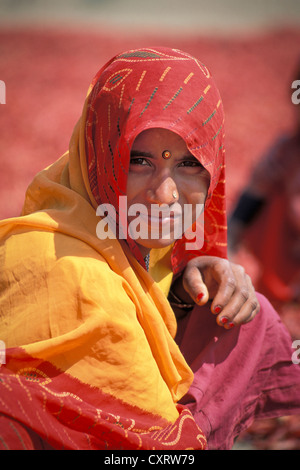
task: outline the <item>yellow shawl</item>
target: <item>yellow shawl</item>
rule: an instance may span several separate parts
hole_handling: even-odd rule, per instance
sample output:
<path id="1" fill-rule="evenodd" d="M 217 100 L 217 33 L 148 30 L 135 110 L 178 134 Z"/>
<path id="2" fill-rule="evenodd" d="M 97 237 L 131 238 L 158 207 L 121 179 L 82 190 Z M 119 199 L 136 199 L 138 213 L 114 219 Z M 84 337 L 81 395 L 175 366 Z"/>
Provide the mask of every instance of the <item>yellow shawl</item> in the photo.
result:
<path id="1" fill-rule="evenodd" d="M 0 339 L 9 347 L 22 346 L 28 354 L 49 361 L 72 376 L 143 410 L 159 415 L 172 422 L 179 416 L 175 403 L 188 391 L 193 376 L 174 340 L 176 329 L 176 320 L 165 296 L 172 277 L 166 251 L 155 253 L 151 260 L 152 272 L 158 282 L 153 279 L 118 240 L 99 240 L 96 235 L 96 226 L 99 221 L 84 182 L 86 175 L 84 152 L 81 136 L 83 131 L 84 114 L 76 126 L 70 144 L 69 151 L 55 163 L 37 175 L 27 190 L 22 216 L 2 221 L 0 225 L 0 257 L 1 261 L 0 280 L 1 291 L 0 304 Z"/>

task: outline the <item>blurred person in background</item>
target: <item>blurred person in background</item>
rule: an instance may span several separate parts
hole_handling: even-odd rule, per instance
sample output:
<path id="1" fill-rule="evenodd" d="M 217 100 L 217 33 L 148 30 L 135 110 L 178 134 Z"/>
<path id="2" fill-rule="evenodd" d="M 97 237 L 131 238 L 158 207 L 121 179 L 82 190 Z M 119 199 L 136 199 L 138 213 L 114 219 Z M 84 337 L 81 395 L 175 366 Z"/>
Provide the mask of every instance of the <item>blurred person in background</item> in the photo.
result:
<path id="1" fill-rule="evenodd" d="M 267 153 L 258 163 L 253 171 L 248 184 L 241 194 L 229 219 L 228 242 L 230 254 L 234 257 L 241 246 L 246 246 L 259 262 L 260 270 L 255 286 L 259 291 L 263 293 L 279 308 L 281 304 L 294 303 L 300 306 L 300 105 L 294 101 L 295 115 L 295 126 L 292 132 L 288 135 L 281 136 Z M 292 81 L 300 81 L 300 62 Z"/>

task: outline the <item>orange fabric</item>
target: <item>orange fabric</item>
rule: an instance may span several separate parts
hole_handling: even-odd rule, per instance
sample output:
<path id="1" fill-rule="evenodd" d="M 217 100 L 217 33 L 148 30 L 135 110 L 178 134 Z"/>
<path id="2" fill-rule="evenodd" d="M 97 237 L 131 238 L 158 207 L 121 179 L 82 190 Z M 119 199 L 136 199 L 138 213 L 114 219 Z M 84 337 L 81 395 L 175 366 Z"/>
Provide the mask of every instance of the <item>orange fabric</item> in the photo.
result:
<path id="1" fill-rule="evenodd" d="M 67 180 L 77 179 L 76 170 L 79 166 L 78 155 L 72 141 L 70 155 L 66 155 L 52 166 L 37 176 L 28 190 L 24 210 L 25 214 L 34 204 L 42 209 L 19 218 L 2 221 L 0 225 L 1 242 L 0 255 L 5 266 L 0 275 L 3 288 L 0 303 L 0 325 L 1 337 L 7 347 L 24 346 L 28 354 L 45 359 L 83 381 L 128 402 L 154 413 L 161 413 L 167 420 L 174 421 L 178 415 L 175 404 L 187 391 L 193 379 L 191 372 L 173 339 L 176 332 L 176 323 L 174 315 L 164 294 L 159 287 L 130 253 L 126 254 L 117 240 L 100 240 L 94 235 L 98 219 L 92 206 L 76 192 L 62 182 L 68 172 Z"/>

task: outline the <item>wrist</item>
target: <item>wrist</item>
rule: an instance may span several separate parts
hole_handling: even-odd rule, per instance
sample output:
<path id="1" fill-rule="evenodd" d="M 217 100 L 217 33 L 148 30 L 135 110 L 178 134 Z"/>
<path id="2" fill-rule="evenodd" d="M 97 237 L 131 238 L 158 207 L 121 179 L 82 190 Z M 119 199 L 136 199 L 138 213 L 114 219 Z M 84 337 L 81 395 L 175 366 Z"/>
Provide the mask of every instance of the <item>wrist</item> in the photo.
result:
<path id="1" fill-rule="evenodd" d="M 174 307 L 180 308 L 185 310 L 189 310 L 193 308 L 194 308 L 195 304 L 194 300 L 193 300 L 183 287 L 182 282 L 182 277 L 180 276 L 172 285 L 170 289 L 168 298 L 171 305 Z"/>

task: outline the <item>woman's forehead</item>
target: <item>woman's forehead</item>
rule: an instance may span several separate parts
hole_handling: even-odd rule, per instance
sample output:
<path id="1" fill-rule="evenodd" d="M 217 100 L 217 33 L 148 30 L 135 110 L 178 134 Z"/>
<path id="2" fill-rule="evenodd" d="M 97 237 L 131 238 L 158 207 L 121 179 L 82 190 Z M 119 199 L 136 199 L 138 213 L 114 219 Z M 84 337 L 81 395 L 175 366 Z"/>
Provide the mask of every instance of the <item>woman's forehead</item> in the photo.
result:
<path id="1" fill-rule="evenodd" d="M 148 146 L 163 145 L 168 144 L 175 147 L 184 148 L 188 151 L 187 146 L 184 140 L 180 135 L 175 132 L 168 129 L 157 127 L 146 129 L 139 133 L 136 137 L 133 143 L 134 148 L 138 146 L 144 145 Z"/>

